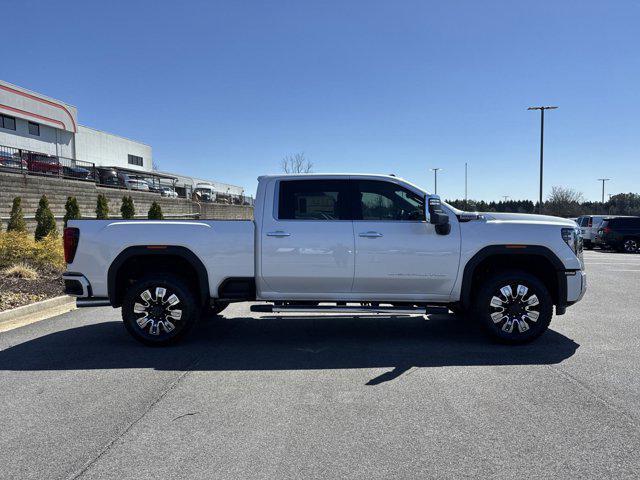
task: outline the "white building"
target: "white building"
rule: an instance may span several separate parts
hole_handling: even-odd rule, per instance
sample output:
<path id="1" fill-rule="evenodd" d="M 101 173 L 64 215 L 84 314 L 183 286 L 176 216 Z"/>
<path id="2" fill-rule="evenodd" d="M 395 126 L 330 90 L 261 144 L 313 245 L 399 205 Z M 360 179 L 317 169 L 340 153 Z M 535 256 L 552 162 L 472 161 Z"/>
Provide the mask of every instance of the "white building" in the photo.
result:
<path id="1" fill-rule="evenodd" d="M 76 107 L 69 104 L 0 80 L 0 151 L 12 149 L 26 150 L 81 162 L 90 162 L 99 167 L 113 167 L 151 173 L 153 169 L 152 147 L 147 144 L 98 130 L 78 124 L 78 111 Z M 217 192 L 241 195 L 243 188 L 232 185 L 164 172 L 164 177 L 171 176 L 181 184 L 193 188 L 196 184 L 205 182 L 215 186 Z"/>

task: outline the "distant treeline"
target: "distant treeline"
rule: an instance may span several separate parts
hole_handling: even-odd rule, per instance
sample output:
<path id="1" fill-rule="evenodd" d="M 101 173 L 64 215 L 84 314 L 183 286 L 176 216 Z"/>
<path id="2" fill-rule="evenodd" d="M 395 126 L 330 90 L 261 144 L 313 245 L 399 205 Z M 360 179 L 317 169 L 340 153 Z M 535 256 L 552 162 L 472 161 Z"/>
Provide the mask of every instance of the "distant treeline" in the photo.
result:
<path id="1" fill-rule="evenodd" d="M 582 195 L 571 190 L 554 187 L 551 194 L 543 205 L 543 214 L 567 217 L 576 217 L 590 214 L 595 215 L 599 214 L 608 215 L 635 215 L 640 216 L 640 194 L 633 193 L 619 194 L 614 195 L 605 203 L 582 200 Z M 487 202 L 480 200 L 445 200 L 451 205 L 459 209 L 467 211 L 491 212 L 528 213 L 538 213 L 538 202 L 527 200 L 512 200 Z"/>

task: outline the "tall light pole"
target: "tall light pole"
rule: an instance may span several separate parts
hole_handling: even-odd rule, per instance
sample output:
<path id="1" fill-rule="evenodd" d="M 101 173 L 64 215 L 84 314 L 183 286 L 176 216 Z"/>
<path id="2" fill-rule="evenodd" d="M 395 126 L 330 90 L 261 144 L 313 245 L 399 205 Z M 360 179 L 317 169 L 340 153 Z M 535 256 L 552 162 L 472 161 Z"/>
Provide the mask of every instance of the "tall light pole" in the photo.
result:
<path id="1" fill-rule="evenodd" d="M 506 202 L 510 197 L 506 195 L 503 195 L 504 202 Z"/>
<path id="2" fill-rule="evenodd" d="M 550 110 L 557 109 L 557 106 L 535 106 L 533 107 L 528 107 L 528 110 L 540 110 L 541 114 L 541 125 L 540 148 L 540 174 L 539 197 L 539 213 L 542 213 L 543 187 L 543 155 L 544 133 L 544 114 L 545 110 Z"/>
<path id="3" fill-rule="evenodd" d="M 440 168 L 431 168 L 431 172 L 432 170 L 434 173 L 434 194 L 437 195 L 437 177 L 438 171 L 443 170 Z"/>
<path id="4" fill-rule="evenodd" d="M 465 162 L 465 209 L 467 204 L 468 198 L 468 188 L 467 190 L 468 182 L 468 164 L 469 163 Z"/>
<path id="5" fill-rule="evenodd" d="M 605 191 L 605 182 L 611 180 L 608 178 L 601 178 L 597 180 L 602 182 L 602 202 L 604 205 Z"/>

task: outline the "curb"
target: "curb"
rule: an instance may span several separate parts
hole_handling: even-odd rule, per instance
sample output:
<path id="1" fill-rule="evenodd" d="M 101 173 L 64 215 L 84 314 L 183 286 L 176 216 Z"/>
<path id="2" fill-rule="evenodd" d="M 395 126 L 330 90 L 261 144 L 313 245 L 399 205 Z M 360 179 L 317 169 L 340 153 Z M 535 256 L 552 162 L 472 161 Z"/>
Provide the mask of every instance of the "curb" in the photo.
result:
<path id="1" fill-rule="evenodd" d="M 49 318 L 56 315 L 75 309 L 75 297 L 66 295 L 52 298 L 2 312 L 0 312 L 0 331 L 5 331 L 13 328 Z M 27 320 L 26 324 L 23 320 Z M 11 324 L 19 324 L 14 326 Z"/>

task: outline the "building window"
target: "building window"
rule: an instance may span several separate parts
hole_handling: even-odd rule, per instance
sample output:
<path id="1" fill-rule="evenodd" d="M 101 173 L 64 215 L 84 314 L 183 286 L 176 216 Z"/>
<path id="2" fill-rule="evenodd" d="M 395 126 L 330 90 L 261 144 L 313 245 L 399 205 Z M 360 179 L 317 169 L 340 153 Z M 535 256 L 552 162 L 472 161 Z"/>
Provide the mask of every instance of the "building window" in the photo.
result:
<path id="1" fill-rule="evenodd" d="M 40 134 L 40 125 L 36 123 L 30 122 L 28 122 L 28 127 L 29 133 L 30 135 L 39 136 Z"/>
<path id="2" fill-rule="evenodd" d="M 16 130 L 16 121 L 14 117 L 12 117 L 4 115 L 0 115 L 0 127 L 7 129 L 14 130 Z"/>
<path id="3" fill-rule="evenodd" d="M 143 157 L 133 155 L 129 154 L 128 157 L 128 163 L 132 165 L 141 166 L 142 168 L 143 164 Z"/>

